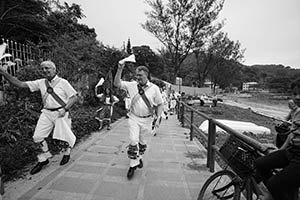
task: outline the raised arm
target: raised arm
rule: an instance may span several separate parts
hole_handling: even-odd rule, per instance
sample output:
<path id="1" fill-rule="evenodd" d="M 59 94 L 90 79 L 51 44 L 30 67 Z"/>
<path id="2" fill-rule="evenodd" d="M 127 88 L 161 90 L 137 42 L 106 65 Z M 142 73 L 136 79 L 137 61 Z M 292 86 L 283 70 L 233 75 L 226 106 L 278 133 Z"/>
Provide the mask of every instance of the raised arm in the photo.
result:
<path id="1" fill-rule="evenodd" d="M 10 83 L 15 86 L 22 88 L 29 88 L 27 84 L 24 82 L 23 82 L 12 76 L 6 72 L 4 70 L 1 66 L 0 69 L 0 75 L 4 75 L 2 76 Z"/>
<path id="2" fill-rule="evenodd" d="M 119 61 L 118 65 L 118 69 L 115 76 L 114 81 L 114 85 L 119 88 L 121 87 L 121 80 L 122 72 L 124 68 L 125 64 L 125 62 Z"/>

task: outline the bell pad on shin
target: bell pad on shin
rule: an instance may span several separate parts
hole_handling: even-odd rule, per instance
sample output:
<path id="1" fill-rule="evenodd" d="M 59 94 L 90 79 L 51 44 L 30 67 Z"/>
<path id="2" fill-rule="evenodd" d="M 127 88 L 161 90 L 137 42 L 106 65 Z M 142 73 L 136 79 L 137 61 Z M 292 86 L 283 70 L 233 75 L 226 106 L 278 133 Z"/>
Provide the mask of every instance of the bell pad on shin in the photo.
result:
<path id="1" fill-rule="evenodd" d="M 142 155 L 143 155 L 146 150 L 147 146 L 148 145 L 139 143 L 139 154 Z"/>
<path id="2" fill-rule="evenodd" d="M 130 144 L 128 148 L 127 154 L 128 152 L 128 157 L 131 159 L 137 159 L 138 155 L 138 149 L 137 145 L 132 145 Z"/>

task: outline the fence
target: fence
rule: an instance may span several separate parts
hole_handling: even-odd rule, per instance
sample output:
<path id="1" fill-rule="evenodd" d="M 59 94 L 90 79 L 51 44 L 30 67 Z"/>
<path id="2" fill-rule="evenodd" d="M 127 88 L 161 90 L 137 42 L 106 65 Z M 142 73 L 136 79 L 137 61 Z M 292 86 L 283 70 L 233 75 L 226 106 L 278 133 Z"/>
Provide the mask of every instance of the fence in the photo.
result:
<path id="1" fill-rule="evenodd" d="M 247 144 L 260 151 L 264 151 L 265 147 L 259 142 L 249 137 L 234 130 L 227 126 L 208 116 L 196 110 L 192 107 L 188 105 L 181 101 L 176 105 L 178 105 L 177 112 L 177 116 L 183 127 L 185 126 L 185 123 L 188 123 L 190 130 L 190 140 L 193 140 L 195 134 L 197 134 L 203 139 L 204 139 L 207 144 L 207 166 L 211 172 L 214 172 L 215 166 L 215 161 L 216 153 L 220 155 L 219 148 L 216 144 L 216 126 L 221 128 L 228 133 L 237 137 L 241 140 Z M 205 119 L 209 121 L 208 135 L 201 130 L 200 130 L 194 122 L 194 116 L 195 114 L 199 115 Z M 187 112 L 190 112 L 190 117 L 186 116 Z"/>
<path id="2" fill-rule="evenodd" d="M 0 38 L 0 44 L 5 44 L 6 46 L 4 54 L 7 53 L 11 55 L 0 60 L 0 67 L 4 67 L 7 68 L 7 71 L 10 75 L 15 76 L 17 72 L 22 66 L 26 65 L 31 61 L 37 61 L 41 58 L 52 58 L 54 54 L 50 53 L 47 53 L 33 45 L 30 45 L 24 44 L 3 38 Z M 3 105 L 5 101 L 5 95 L 3 89 L 4 84 L 6 84 L 4 77 L 0 76 L 0 105 Z M 0 57 L 2 56 L 1 54 Z"/>

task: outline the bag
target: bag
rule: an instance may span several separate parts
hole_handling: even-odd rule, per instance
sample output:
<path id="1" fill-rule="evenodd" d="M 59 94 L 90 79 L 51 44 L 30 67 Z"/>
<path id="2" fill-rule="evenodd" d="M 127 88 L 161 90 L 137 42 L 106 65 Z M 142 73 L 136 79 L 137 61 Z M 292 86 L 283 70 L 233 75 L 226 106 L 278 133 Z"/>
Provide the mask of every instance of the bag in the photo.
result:
<path id="1" fill-rule="evenodd" d="M 288 133 L 290 130 L 290 124 L 289 124 L 285 122 L 284 122 L 280 124 L 277 124 L 275 127 L 276 132 L 279 134 L 283 135 L 288 134 Z"/>
<path id="2" fill-rule="evenodd" d="M 283 145 L 287 138 L 290 132 L 290 124 L 289 124 L 285 122 L 276 125 L 275 128 L 275 129 L 277 133 L 276 138 L 275 144 L 276 142 L 276 147 L 279 148 Z"/>
<path id="3" fill-rule="evenodd" d="M 225 140 L 225 142 L 224 143 L 219 150 L 220 153 L 225 160 L 233 171 L 241 177 L 245 177 L 249 175 L 254 173 L 255 169 L 254 163 L 256 159 L 260 156 L 256 150 L 252 147 L 236 137 L 237 136 L 231 135 Z"/>

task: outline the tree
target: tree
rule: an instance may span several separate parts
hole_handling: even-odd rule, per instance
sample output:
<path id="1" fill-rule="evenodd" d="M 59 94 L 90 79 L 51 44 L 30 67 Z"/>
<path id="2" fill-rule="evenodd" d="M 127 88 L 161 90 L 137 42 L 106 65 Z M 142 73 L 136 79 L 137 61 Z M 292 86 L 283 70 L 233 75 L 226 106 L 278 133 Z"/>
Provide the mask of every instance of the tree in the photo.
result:
<path id="1" fill-rule="evenodd" d="M 217 84 L 220 88 L 224 89 L 230 86 L 240 86 L 242 83 L 241 76 L 241 72 L 240 68 L 239 63 L 235 62 L 236 61 L 231 61 L 220 58 L 222 60 L 218 62 L 221 64 L 214 68 L 214 69 L 211 74 L 211 81 L 214 83 L 213 88 L 214 86 L 214 89 Z"/>
<path id="2" fill-rule="evenodd" d="M 217 17 L 223 6 L 224 0 L 168 0 L 165 5 L 162 0 L 148 0 L 146 1 L 152 8 L 152 12 L 146 12 L 147 20 L 142 26 L 143 28 L 151 33 L 165 46 L 171 57 L 171 64 L 173 68 L 174 66 L 173 81 L 177 78 L 182 63 L 192 49 L 195 47 L 196 39 L 204 36 L 203 35 L 212 24 Z"/>
<path id="3" fill-rule="evenodd" d="M 8 39 L 13 39 L 13 40 L 22 42 L 27 41 L 31 41 L 37 44 L 41 40 L 45 40 L 49 35 L 52 31 L 47 25 L 45 18 L 50 11 L 50 8 L 47 2 L 39 0 L 4 0 L 0 0 L 0 35 Z"/>
<path id="4" fill-rule="evenodd" d="M 126 51 L 129 55 L 132 54 L 131 44 L 130 39 L 128 39 L 127 44 Z"/>
<path id="5" fill-rule="evenodd" d="M 209 45 L 202 51 L 200 55 L 196 55 L 197 71 L 199 80 L 202 85 L 206 78 L 210 74 L 211 79 L 219 80 L 218 76 L 223 76 L 223 74 L 219 73 L 221 68 L 226 64 L 226 61 L 237 62 L 243 61 L 244 53 L 245 49 L 241 49 L 241 45 L 239 41 L 231 41 L 228 37 L 227 33 L 222 32 L 218 32 L 215 36 L 213 36 L 209 42 Z M 229 78 L 231 77 L 226 77 Z"/>
<path id="6" fill-rule="evenodd" d="M 133 51 L 136 58 L 136 64 L 139 65 L 143 65 L 149 68 L 151 75 L 155 76 L 156 77 L 161 78 L 161 76 L 164 70 L 163 62 L 162 62 L 160 57 L 153 52 L 149 46 L 143 45 L 141 46 L 137 46 L 133 47 Z"/>
<path id="7" fill-rule="evenodd" d="M 290 90 L 290 86 L 292 82 L 288 77 L 274 77 L 269 80 L 267 84 L 268 84 L 268 88 L 276 92 L 286 93 L 287 92 Z"/>

